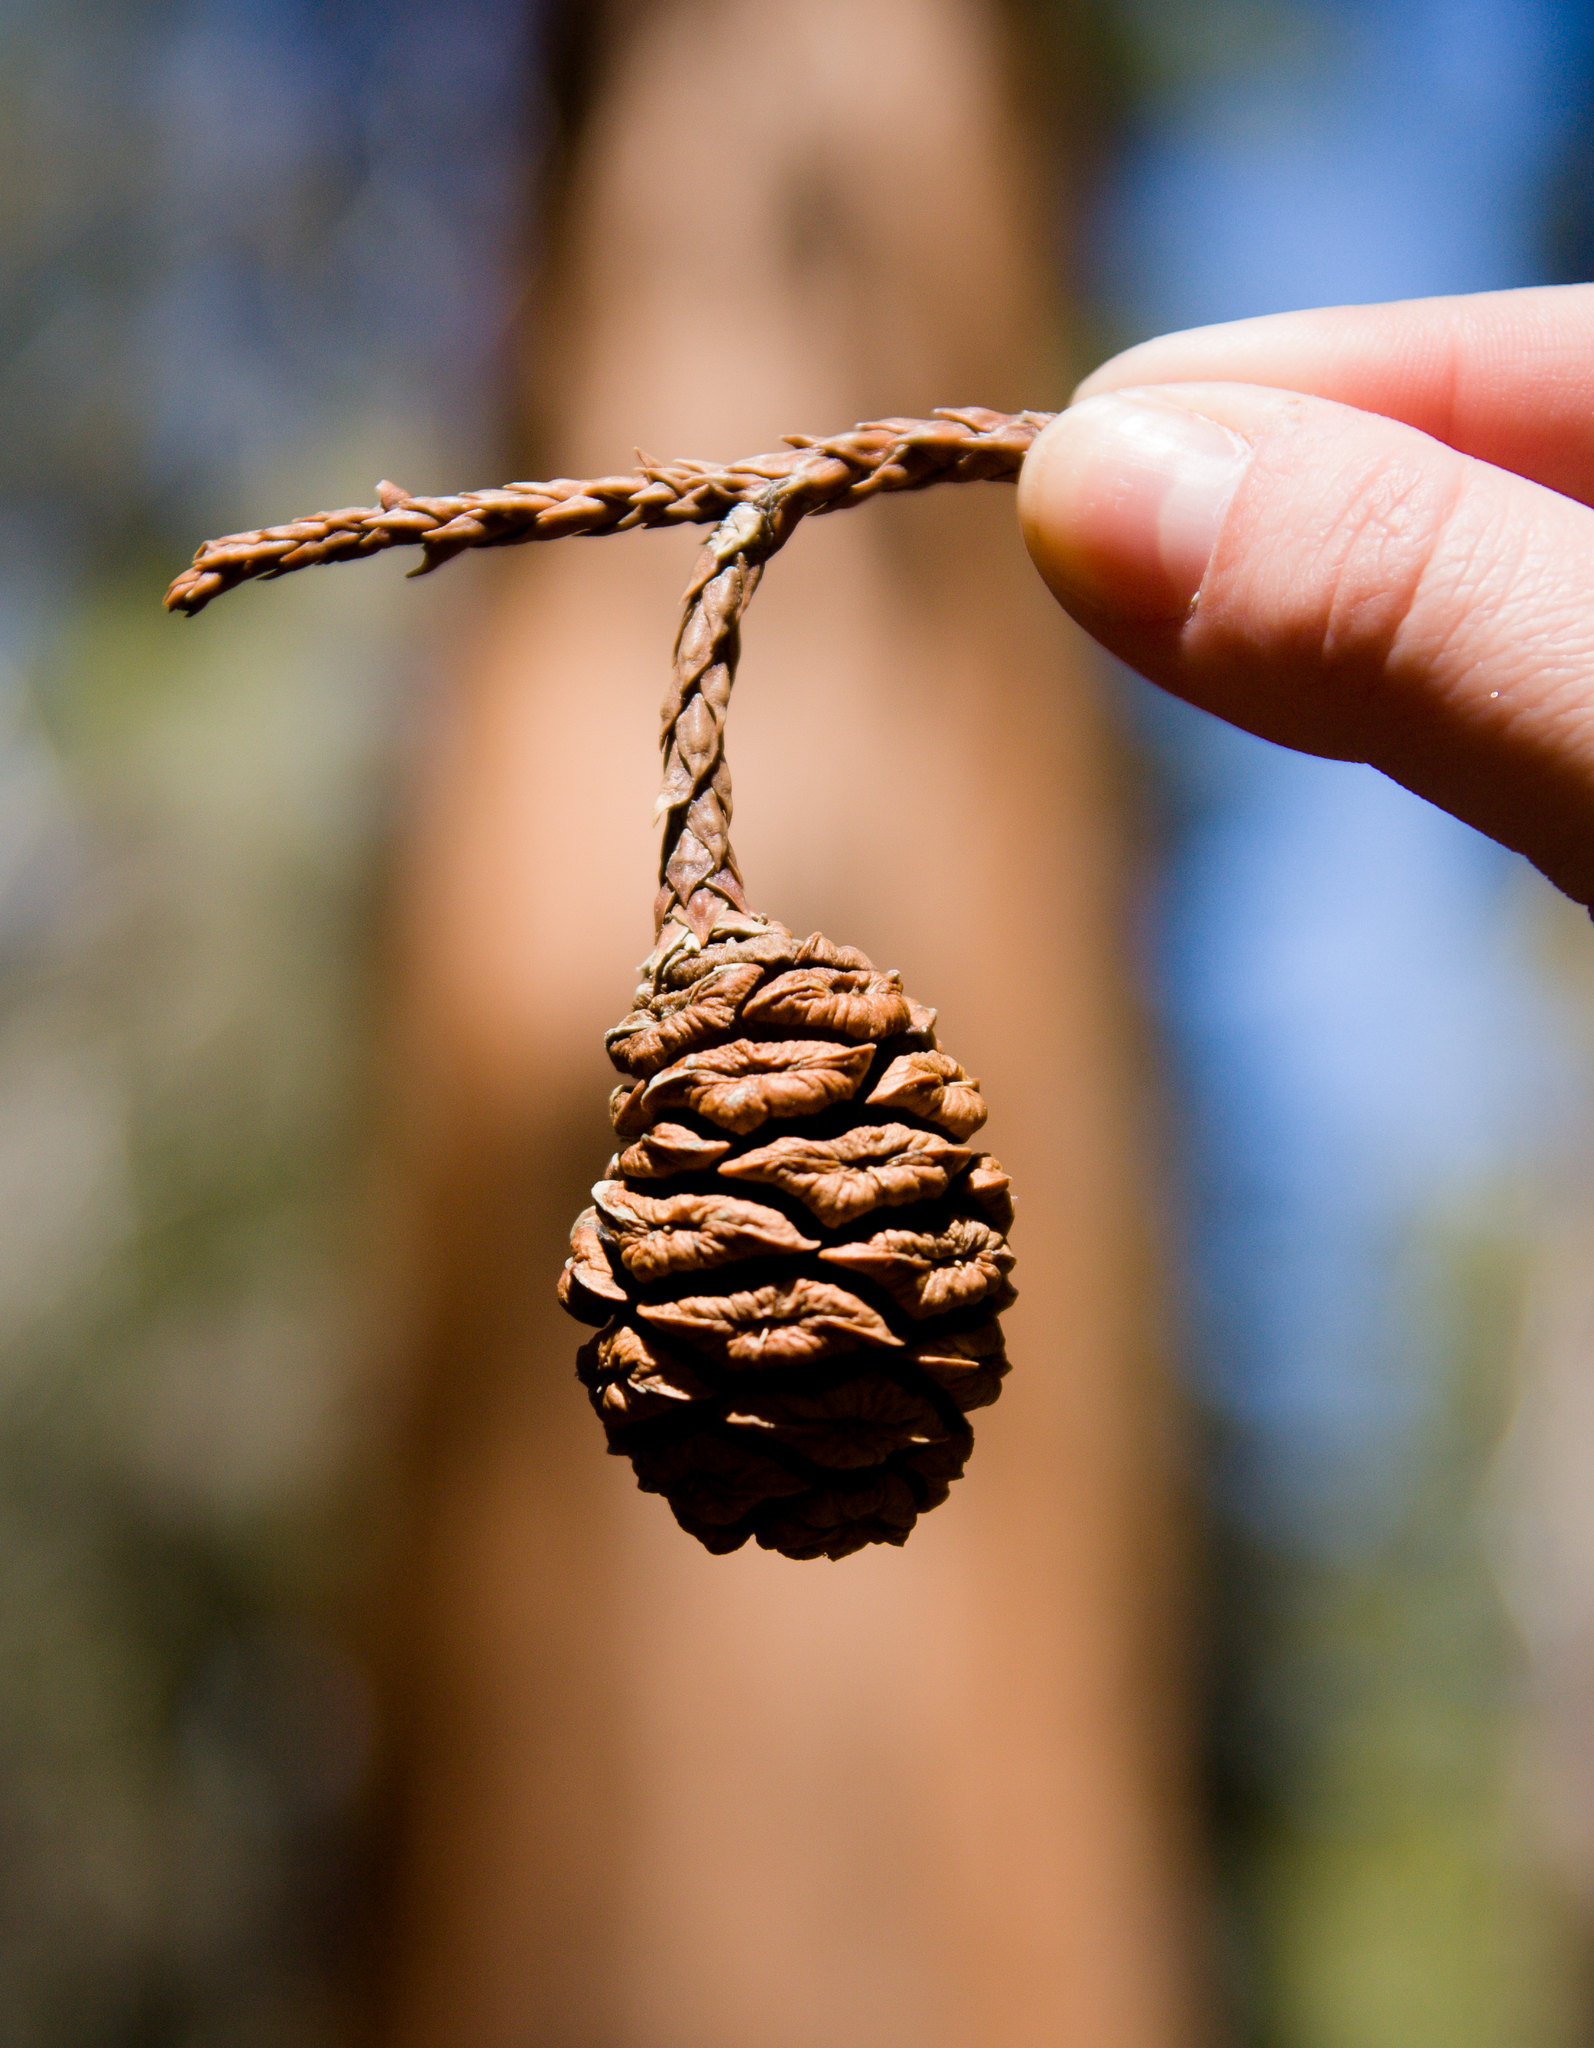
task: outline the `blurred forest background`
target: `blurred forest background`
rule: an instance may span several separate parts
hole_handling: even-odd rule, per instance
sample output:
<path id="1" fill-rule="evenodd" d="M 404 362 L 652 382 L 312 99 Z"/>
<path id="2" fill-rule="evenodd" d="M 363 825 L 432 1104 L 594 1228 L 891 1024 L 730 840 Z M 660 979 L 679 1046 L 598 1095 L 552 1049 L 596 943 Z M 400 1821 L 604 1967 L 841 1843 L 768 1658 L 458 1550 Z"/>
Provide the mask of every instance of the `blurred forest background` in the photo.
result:
<path id="1" fill-rule="evenodd" d="M 880 1670 L 856 1783 L 901 1769 L 897 1798 L 803 1842 L 829 1909 L 780 1934 L 694 1892 L 717 1947 L 654 1956 L 626 1924 L 719 1857 L 681 1778 L 675 1819 L 634 1820 L 592 1703 L 654 1683 L 587 1623 L 628 1576 L 729 1661 L 767 1576 L 712 1615 L 698 1579 L 650 1580 L 638 1544 L 687 1540 L 633 1508 L 566 1384 L 565 1334 L 525 1342 L 501 1272 L 548 1291 L 569 1194 L 602 1164 L 601 1059 L 578 1071 L 542 1208 L 457 1161 L 496 1148 L 517 1089 L 515 997 L 448 951 L 476 899 L 433 884 L 482 813 L 551 815 L 604 776 L 604 728 L 555 725 L 537 789 L 492 779 L 516 634 L 582 659 L 561 591 L 466 561 L 412 591 L 389 562 L 232 597 L 192 627 L 164 617 L 158 595 L 202 536 L 365 497 L 379 474 L 447 490 L 584 460 L 610 470 L 676 416 L 630 364 L 702 359 L 693 318 L 733 337 L 665 452 L 717 456 L 932 403 L 1052 406 L 1102 353 L 1162 329 L 1279 308 L 1587 278 L 1594 263 L 1594 11 L 1580 0 L 787 0 L 780 36 L 736 0 L 0 2 L 0 2041 L 22 2048 L 315 2048 L 370 2039 L 571 2048 L 1056 2040 L 1307 2048 L 1565 2048 L 1594 2039 L 1593 980 L 1586 922 L 1510 858 L 1365 770 L 1284 756 L 1037 635 L 1001 714 L 1062 780 L 1015 791 L 1010 834 L 1060 808 L 1059 893 L 999 939 L 1030 958 L 1036 1012 L 1089 983 L 1059 1140 L 1124 1242 L 1147 1229 L 1185 1400 L 1088 1409 L 1121 1452 L 1070 1549 L 1081 1476 L 1043 1463 L 1074 1411 L 1045 1409 L 1032 1463 L 992 1426 L 964 1523 L 851 1573 L 854 1634 L 810 1639 L 868 1665 L 897 1596 L 978 1616 L 1033 1532 L 1086 1564 L 1040 1568 L 991 1665 L 1021 1675 L 1037 1612 L 1132 1678 L 1135 1629 L 1170 1645 L 1123 1757 L 1093 1749 L 1124 1716 L 1062 1660 L 1036 1683 L 1085 1702 L 1014 1754 L 1064 1747 L 1055 1805 L 1020 1777 L 1001 1798 L 1083 1818 L 1053 1873 L 1022 1822 L 940 1821 L 899 1862 L 977 1839 L 992 1910 L 1035 1919 L 1011 1954 L 948 1892 L 944 1941 L 995 1959 L 942 1998 L 888 1917 L 875 1961 L 849 1949 L 847 1855 L 976 1763 L 950 1704 L 893 1748 L 893 1679 Z M 749 787 L 768 786 L 770 909 L 937 971 L 994 1093 L 1008 1055 L 910 887 L 850 883 L 871 841 L 805 865 L 750 704 Z M 1006 498 L 981 526 L 897 523 L 875 559 L 821 536 L 748 672 L 807 607 L 899 605 L 869 655 L 902 663 L 915 611 L 968 643 L 912 549 L 1006 591 Z M 616 1016 L 645 941 L 648 728 L 686 556 L 639 572 L 638 615 L 660 650 L 623 746 L 633 921 L 579 934 L 576 976 Z M 746 191 L 789 97 L 813 115 L 813 177 L 779 202 L 814 326 L 733 266 L 675 306 L 669 264 L 747 261 L 772 235 Z M 461 1811 L 525 1818 L 494 1764 L 540 1744 L 582 1789 L 549 1866 L 449 1829 Z M 1015 1374 L 1110 1374 L 1143 1340 L 1065 1273 L 1066 1330 Z M 533 1456 L 456 1359 L 479 1341 L 563 1417 Z M 1045 1298 L 1046 1217 L 1083 1214 L 1071 1181 L 1025 1213 L 1019 1280 Z M 923 174 L 850 157 L 812 109 L 932 155 Z M 583 1830 L 659 1831 L 622 1898 Z M 802 1833 L 802 1799 L 725 1749 L 772 1829 Z M 539 1545 L 468 1506 L 526 1495 L 562 1520 Z M 480 1028 L 427 1025 L 428 992 L 455 973 Z M 531 993 L 527 1043 L 563 1046 L 555 995 Z M 490 1663 L 520 1614 L 537 1618 L 539 1657 Z M 1044 724 L 1052 659 L 1084 753 Z M 869 242 L 821 172 L 870 187 Z M 680 1675 L 658 1680 L 660 1742 L 693 1697 Z M 1030 1520 L 978 1521 L 982 1471 Z M 907 1878 L 886 1862 L 856 1880 L 870 1913 Z M 498 951 L 539 930 L 513 891 Z M 948 1635 L 947 1662 L 983 1655 L 978 1619 Z M 567 574 L 606 590 L 608 543 Z M 634 193 L 676 210 L 650 243 Z M 788 368 L 760 385 L 749 333 Z M 1127 965 L 1144 1027 L 1109 991 Z"/>

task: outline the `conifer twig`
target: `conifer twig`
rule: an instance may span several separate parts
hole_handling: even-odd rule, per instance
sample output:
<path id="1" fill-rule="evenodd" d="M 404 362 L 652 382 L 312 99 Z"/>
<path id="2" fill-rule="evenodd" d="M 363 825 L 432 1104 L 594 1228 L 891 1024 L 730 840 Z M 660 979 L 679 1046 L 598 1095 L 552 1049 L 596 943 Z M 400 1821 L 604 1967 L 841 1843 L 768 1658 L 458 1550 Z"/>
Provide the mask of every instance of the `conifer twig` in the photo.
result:
<path id="1" fill-rule="evenodd" d="M 590 480 L 557 479 L 439 497 L 414 496 L 388 481 L 378 485 L 378 504 L 319 513 L 281 525 L 205 542 L 165 595 L 166 609 L 192 615 L 239 583 L 413 545 L 424 555 L 414 574 L 425 574 L 462 551 L 577 535 L 596 536 L 643 526 L 720 523 L 736 505 L 759 500 L 778 518 L 781 540 L 802 516 L 845 509 L 880 493 L 921 489 L 940 482 L 1013 481 L 1034 438 L 1053 415 L 1037 412 L 1009 414 L 973 407 L 939 410 L 929 419 L 893 418 L 861 424 L 831 438 L 790 435 L 785 449 L 720 466 L 686 459 L 660 464 L 643 460 L 635 472 Z"/>

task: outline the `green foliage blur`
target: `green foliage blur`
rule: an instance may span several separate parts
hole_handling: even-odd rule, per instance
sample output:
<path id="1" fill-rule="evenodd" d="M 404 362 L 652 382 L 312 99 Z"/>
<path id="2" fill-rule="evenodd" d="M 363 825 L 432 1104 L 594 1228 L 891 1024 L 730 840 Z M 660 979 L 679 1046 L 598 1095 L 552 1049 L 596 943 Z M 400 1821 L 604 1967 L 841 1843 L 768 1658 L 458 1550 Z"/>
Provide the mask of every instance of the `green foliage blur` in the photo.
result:
<path id="1" fill-rule="evenodd" d="M 379 473 L 477 482 L 494 468 L 496 363 L 509 322 L 531 136 L 526 9 L 497 5 L 250 9 L 61 0 L 0 11 L 0 1457 L 0 2039 L 19 2048 L 312 2048 L 346 2038 L 360 1940 L 364 1808 L 380 1748 L 366 1641 L 351 1624 L 388 1527 L 390 1433 L 399 1393 L 372 1300 L 372 1101 L 378 1061 L 379 907 L 408 733 L 425 706 L 425 650 L 409 647 L 395 573 L 249 594 L 193 624 L 163 614 L 160 593 L 203 535 L 369 496 Z M 455 138 L 468 115 L 483 153 L 461 166 Z"/>

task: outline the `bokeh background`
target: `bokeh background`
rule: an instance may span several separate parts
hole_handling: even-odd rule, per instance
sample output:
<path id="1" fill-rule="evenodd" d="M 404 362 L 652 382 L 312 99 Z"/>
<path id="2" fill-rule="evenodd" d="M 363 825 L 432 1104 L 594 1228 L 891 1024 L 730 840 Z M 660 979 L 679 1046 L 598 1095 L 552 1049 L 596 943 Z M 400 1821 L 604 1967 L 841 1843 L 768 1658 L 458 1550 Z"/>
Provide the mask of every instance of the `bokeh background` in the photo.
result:
<path id="1" fill-rule="evenodd" d="M 1052 406 L 1102 353 L 1161 329 L 1285 307 L 1582 279 L 1594 263 L 1594 11 L 1573 0 L 410 0 L 0 4 L 0 2039 L 19 2048 L 310 2048 L 373 2041 L 481 2048 L 785 2048 L 1076 2041 L 1083 2048 L 1571 2048 L 1594 2037 L 1593 989 L 1587 923 L 1519 863 L 1366 770 L 1286 756 L 1096 662 L 1029 586 L 1006 499 L 877 507 L 801 538 L 760 595 L 734 727 L 744 866 L 770 910 L 901 963 L 994 1098 L 993 1141 L 1022 1178 L 1021 1362 L 962 1488 L 903 1553 L 825 1568 L 700 1558 L 602 1456 L 547 1295 L 565 1223 L 604 1156 L 602 1031 L 647 943 L 653 705 L 691 544 L 660 536 L 460 564 L 412 588 L 392 560 L 240 593 L 186 626 L 158 597 L 200 536 L 367 497 L 380 474 L 424 490 L 623 466 L 633 444 L 711 456 L 935 403 Z"/>

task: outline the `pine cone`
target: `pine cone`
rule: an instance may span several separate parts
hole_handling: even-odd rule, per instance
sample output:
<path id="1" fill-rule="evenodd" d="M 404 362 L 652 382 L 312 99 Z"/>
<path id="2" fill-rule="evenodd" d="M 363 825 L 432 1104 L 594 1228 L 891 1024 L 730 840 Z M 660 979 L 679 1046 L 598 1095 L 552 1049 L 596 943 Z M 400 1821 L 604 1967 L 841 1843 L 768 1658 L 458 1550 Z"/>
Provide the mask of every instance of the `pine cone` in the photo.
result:
<path id="1" fill-rule="evenodd" d="M 977 1082 L 935 1044 L 934 1017 L 859 952 L 746 915 L 720 923 L 707 947 L 684 942 L 650 962 L 633 1011 L 605 1041 L 621 1079 L 610 1106 L 623 1145 L 575 1226 L 559 1298 L 575 1317 L 603 1326 L 577 1362 L 614 1453 L 631 1457 L 641 1488 L 664 1494 L 681 1525 L 717 1554 L 755 1540 L 790 1557 L 842 1557 L 870 1542 L 904 1543 L 919 1513 L 942 1502 L 973 1446 L 967 1413 L 996 1399 L 1007 1364 L 997 1317 L 1012 1301 L 1008 1179 L 994 1159 L 968 1143 L 987 1117 Z"/>

